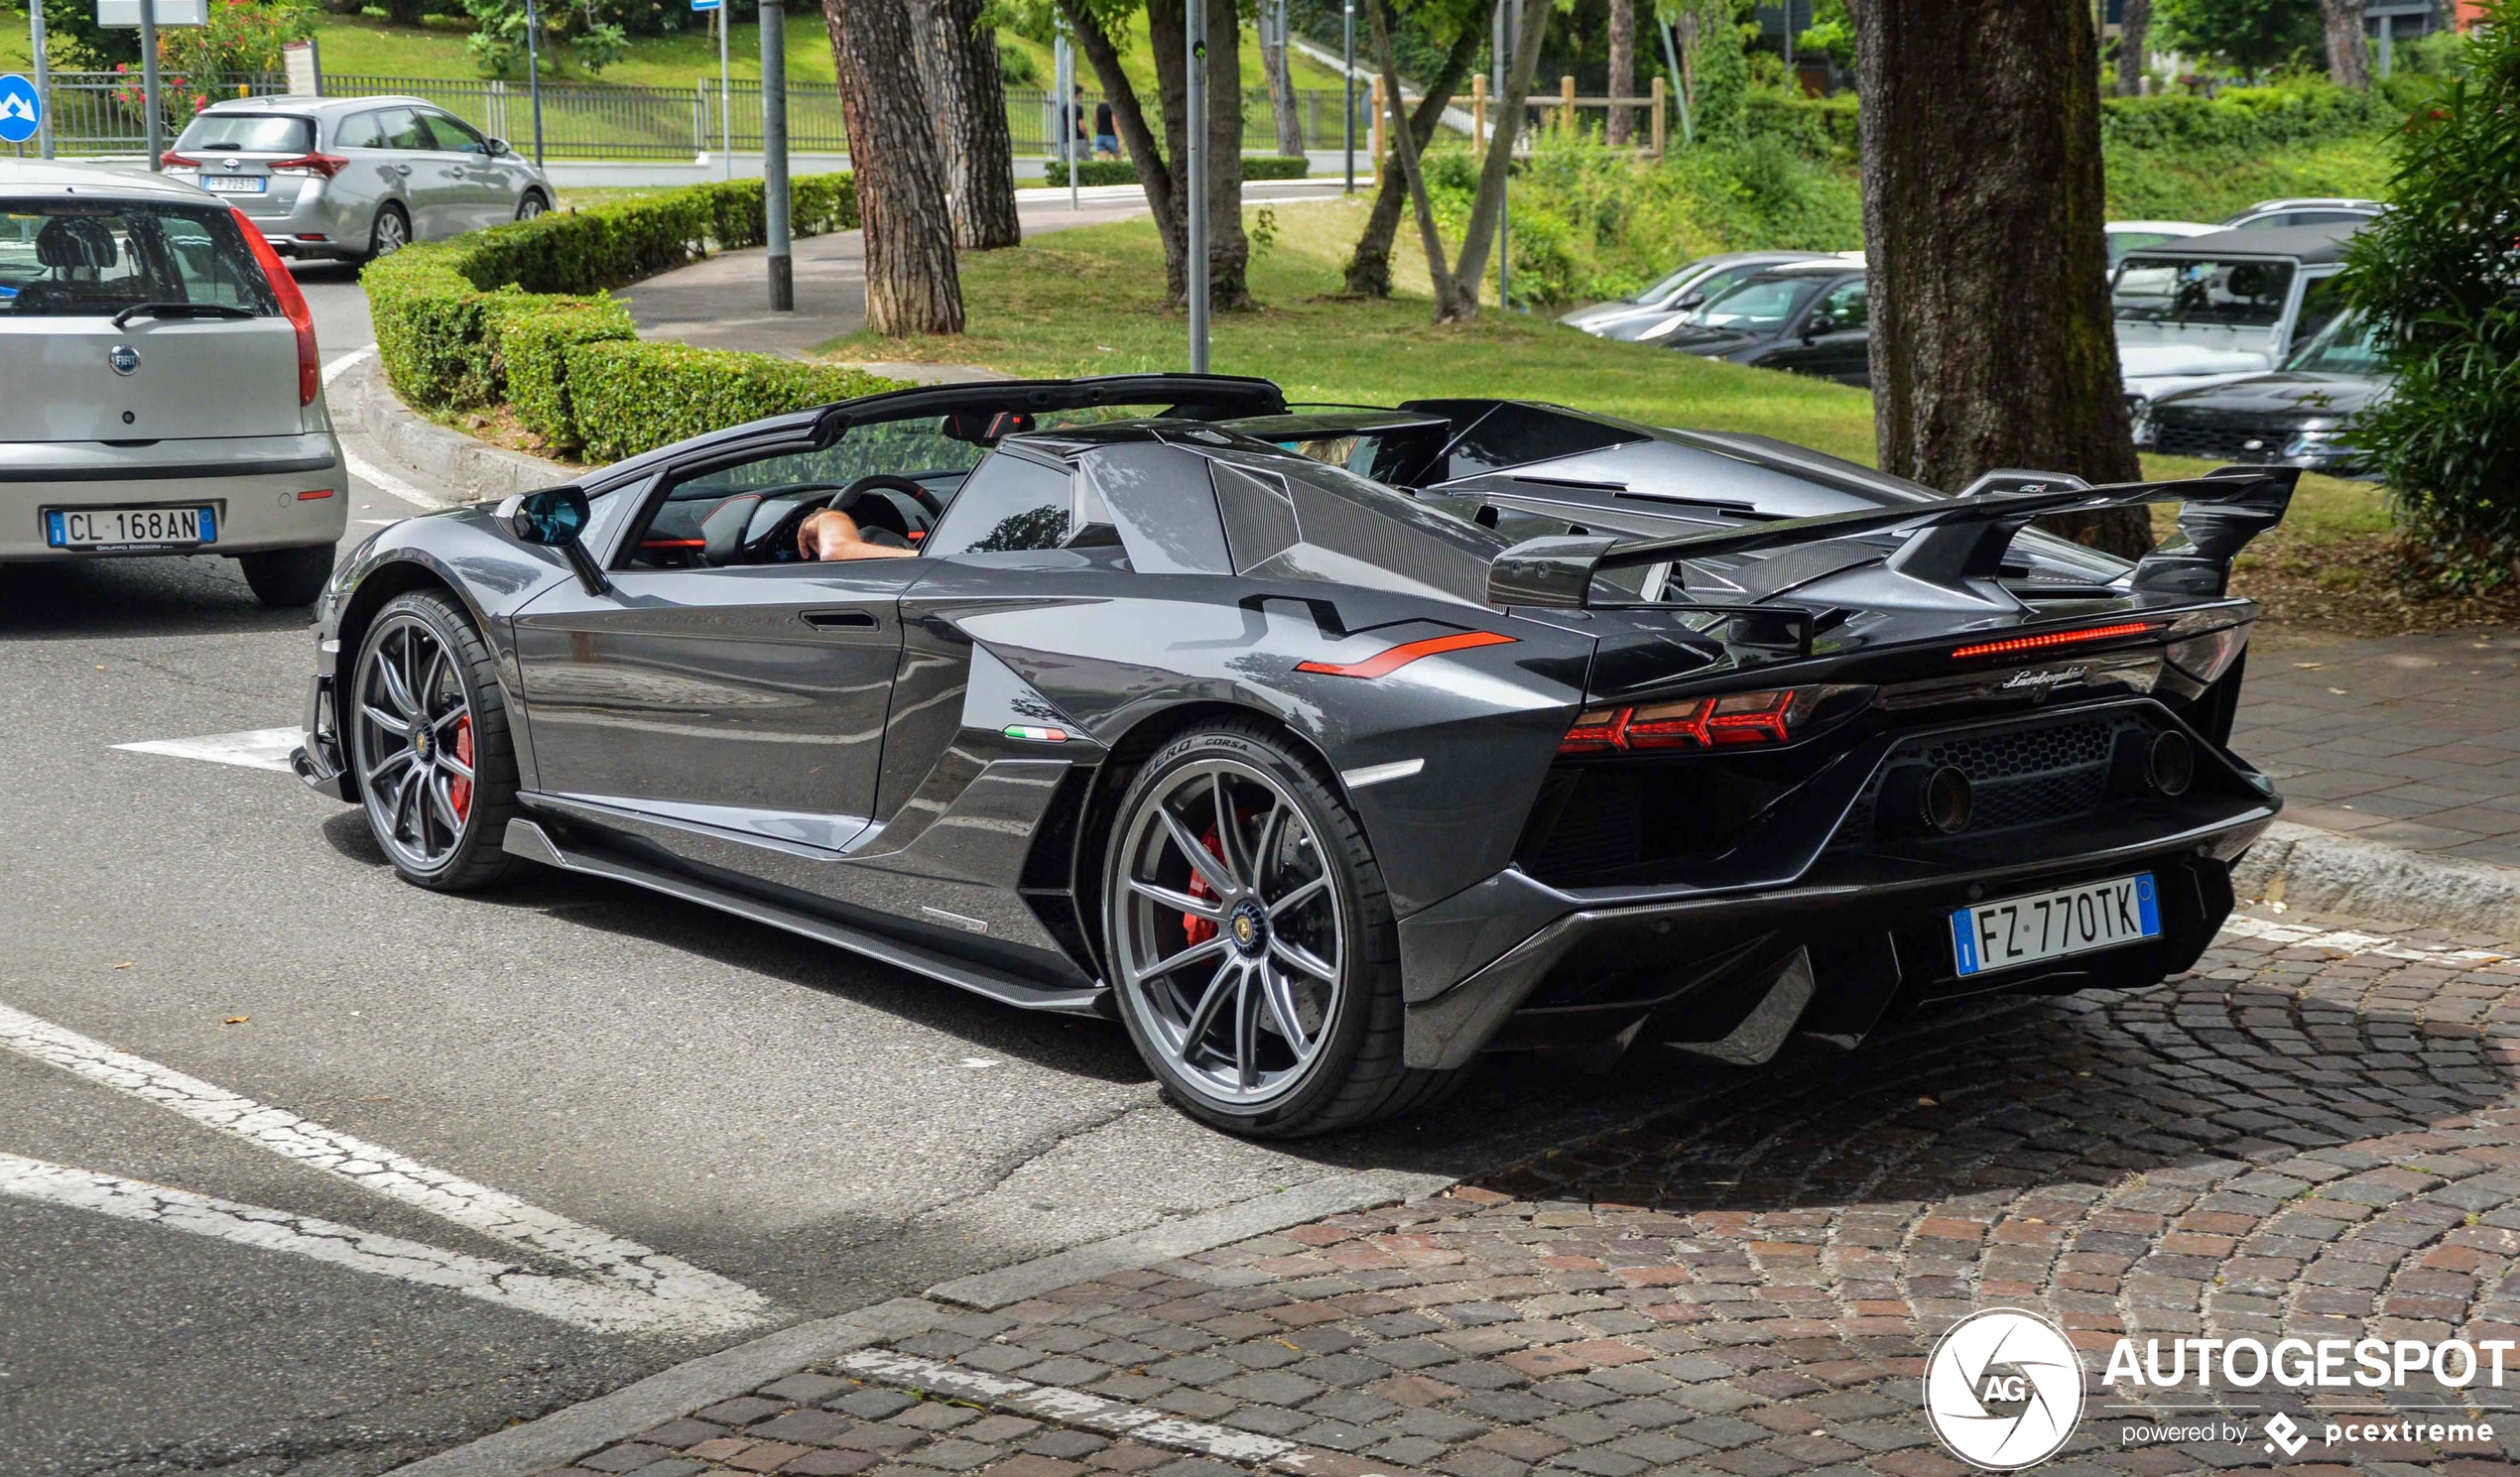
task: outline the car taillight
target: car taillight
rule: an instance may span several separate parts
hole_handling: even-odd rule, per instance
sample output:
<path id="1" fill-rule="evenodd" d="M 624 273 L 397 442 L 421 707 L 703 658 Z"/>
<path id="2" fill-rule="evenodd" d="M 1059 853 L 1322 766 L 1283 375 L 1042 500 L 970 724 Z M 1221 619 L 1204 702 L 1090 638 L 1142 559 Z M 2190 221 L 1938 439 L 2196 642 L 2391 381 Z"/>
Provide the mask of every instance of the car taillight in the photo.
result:
<path id="1" fill-rule="evenodd" d="M 2167 661 L 2202 683 L 2211 684 L 2226 672 L 2245 647 L 2249 628 L 2245 625 L 2235 625 L 2170 643 L 2166 650 Z"/>
<path id="2" fill-rule="evenodd" d="M 1809 732 L 1826 707 L 1845 712 L 1848 700 L 1871 689 L 1848 685 L 1816 685 L 1732 693 L 1586 709 L 1577 717 L 1558 747 L 1562 755 L 1581 755 L 1781 745 Z"/>
<path id="3" fill-rule="evenodd" d="M 197 169 L 201 168 L 200 162 L 196 159 L 172 151 L 167 151 L 161 155 L 161 166 L 167 168 Z"/>
<path id="4" fill-rule="evenodd" d="M 2051 632 L 1968 645 L 1954 649 L 1951 655 L 1953 660 L 1966 660 L 1979 657 L 2012 655 L 2043 651 L 2060 647 L 2146 634 L 2154 629 L 2152 623 L 2137 621 L 2116 623 L 2075 630 Z"/>
<path id="5" fill-rule="evenodd" d="M 320 368 L 311 308 L 289 270 L 253 222 L 241 210 L 231 207 L 232 215 L 263 272 L 282 310 L 296 331 L 301 407 L 312 404 L 320 389 Z"/>
<path id="6" fill-rule="evenodd" d="M 298 176 L 314 176 L 329 180 L 350 164 L 348 158 L 320 153 L 310 153 L 305 155 L 273 161 L 269 167 L 271 173 Z"/>

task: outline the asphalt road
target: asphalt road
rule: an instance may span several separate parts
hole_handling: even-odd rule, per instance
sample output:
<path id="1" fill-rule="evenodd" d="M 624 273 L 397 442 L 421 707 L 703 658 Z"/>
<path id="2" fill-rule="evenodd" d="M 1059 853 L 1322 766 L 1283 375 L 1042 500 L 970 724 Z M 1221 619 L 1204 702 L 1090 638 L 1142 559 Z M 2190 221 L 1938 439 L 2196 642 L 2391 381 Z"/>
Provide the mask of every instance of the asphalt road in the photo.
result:
<path id="1" fill-rule="evenodd" d="M 367 1474 L 593 1395 L 717 1345 L 1177 1215 L 1366 1167 L 1467 1170 L 1699 1090 L 1700 1072 L 1649 1061 L 1606 1079 L 1499 1065 L 1442 1113 L 1369 1134 L 1269 1149 L 1200 1130 L 1163 1104 L 1116 1027 L 1010 1011 L 775 931 L 611 885 L 549 874 L 492 897 L 447 898 L 403 886 L 383 863 L 358 813 L 310 793 L 284 772 L 115 746 L 244 733 L 247 752 L 299 720 L 313 651 L 305 615 L 262 610 L 228 560 L 183 558 L 0 569 L 0 1469 L 15 1474 Z M 666 1303 L 605 1264 L 605 1236 L 680 1261 L 721 1319 L 625 1325 Z M 327 361 L 365 343 L 364 309 L 347 270 L 307 272 Z M 351 536 L 419 510 L 361 481 L 352 487 Z M 265 1105 L 258 1142 L 222 1128 L 223 1090 Z M 520 1282 L 602 1293 L 577 1313 L 511 1292 Z M 474 1213 L 503 1193 L 522 1208 Z"/>

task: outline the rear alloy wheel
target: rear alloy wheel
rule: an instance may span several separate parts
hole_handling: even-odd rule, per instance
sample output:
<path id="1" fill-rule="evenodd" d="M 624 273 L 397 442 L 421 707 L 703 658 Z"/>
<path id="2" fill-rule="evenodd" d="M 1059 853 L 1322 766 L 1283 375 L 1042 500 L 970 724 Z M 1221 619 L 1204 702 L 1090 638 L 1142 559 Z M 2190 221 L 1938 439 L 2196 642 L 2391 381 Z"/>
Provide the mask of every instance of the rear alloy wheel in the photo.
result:
<path id="1" fill-rule="evenodd" d="M 451 892 L 487 886 L 512 876 L 519 863 L 501 850 L 507 820 L 513 814 L 517 772 L 492 656 L 462 611 L 441 594 L 416 592 L 395 598 L 380 611 L 362 641 L 347 711 L 352 766 L 372 833 L 398 872 L 416 885 Z"/>
<path id="2" fill-rule="evenodd" d="M 520 221 L 533 219 L 545 213 L 549 208 L 548 202 L 539 192 L 529 191 L 521 199 L 515 218 Z"/>
<path id="3" fill-rule="evenodd" d="M 371 260 L 388 256 L 410 244 L 412 238 L 409 219 L 400 206 L 388 203 L 380 208 L 372 225 L 370 249 L 368 255 Z"/>
<path id="4" fill-rule="evenodd" d="M 1408 1070 L 1401 1060 L 1402 1016 L 1396 928 L 1371 850 L 1345 801 L 1283 739 L 1262 727 L 1234 725 L 1187 735 L 1158 752 L 1128 788 L 1113 832 L 1104 889 L 1109 956 L 1120 1013 L 1138 1048 L 1176 1102 L 1197 1117 L 1234 1133 L 1289 1138 L 1346 1127 L 1421 1102 L 1435 1081 L 1454 1074 Z"/>
<path id="5" fill-rule="evenodd" d="M 239 565 L 247 582 L 262 604 L 277 608 L 301 608 L 311 605 L 320 596 L 334 565 L 334 546 L 326 545 L 251 553 L 239 555 Z"/>

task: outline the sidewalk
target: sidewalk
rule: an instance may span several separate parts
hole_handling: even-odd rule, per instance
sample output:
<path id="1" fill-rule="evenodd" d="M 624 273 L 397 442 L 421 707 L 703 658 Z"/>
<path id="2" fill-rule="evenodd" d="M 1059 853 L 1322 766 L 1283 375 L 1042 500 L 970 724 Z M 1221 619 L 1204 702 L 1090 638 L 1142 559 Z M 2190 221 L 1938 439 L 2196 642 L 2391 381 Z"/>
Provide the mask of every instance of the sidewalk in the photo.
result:
<path id="1" fill-rule="evenodd" d="M 2047 1471 L 2167 1473 L 2269 1463 L 2257 1444 L 2118 1447 L 2120 1421 L 2164 1414 L 2095 1379 L 2116 1337 L 2483 1338 L 2520 1336 L 2520 1300 L 2503 1283 L 2520 1258 L 2520 963 L 2437 933 L 2387 940 L 2254 918 L 2207 954 L 2197 973 L 2155 992 L 1993 1002 L 1919 1022 L 1852 1056 L 1807 1057 L 1729 1076 L 1695 1103 L 1414 1204 L 1342 1216 L 980 1310 L 930 1299 L 887 1305 L 890 1333 L 586 1452 L 565 1471 L 663 1477 L 769 1471 L 816 1477 L 1038 1477 L 1442 1474 L 1446 1477 L 1962 1477 L 1923 1421 L 1917 1385 L 1932 1338 L 1963 1312 L 2010 1303 L 2048 1312 L 2085 1350 L 2091 1393 L 2078 1437 Z M 2496 1434 L 2488 1445 L 2374 1444 L 2301 1458 L 2456 1474 L 2504 1470 L 2520 1449 L 2520 1389 L 2444 1391 L 2420 1380 L 2394 1401 L 2484 1409 Z M 2388 1410 L 2374 1392 L 2269 1390 L 2222 1397 L 2223 1414 L 2246 1422 L 2286 1410 L 2313 1431 L 2344 1411 Z"/>
<path id="2" fill-rule="evenodd" d="M 2520 631 L 2486 631 L 2320 643 L 2284 633 L 2252 653 L 2233 747 L 2275 779 L 2287 801 L 2287 820 L 2427 853 L 2520 868 Z"/>

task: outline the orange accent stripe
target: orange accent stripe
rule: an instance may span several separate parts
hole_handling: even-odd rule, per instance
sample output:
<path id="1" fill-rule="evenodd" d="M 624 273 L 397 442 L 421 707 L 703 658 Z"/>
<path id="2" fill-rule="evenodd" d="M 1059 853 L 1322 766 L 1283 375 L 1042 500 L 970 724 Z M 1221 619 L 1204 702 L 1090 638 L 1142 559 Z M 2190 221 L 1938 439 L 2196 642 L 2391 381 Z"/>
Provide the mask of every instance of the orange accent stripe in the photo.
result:
<path id="1" fill-rule="evenodd" d="M 1362 662 L 1343 664 L 1310 661 L 1299 663 L 1299 672 L 1368 679 L 1378 678 L 1423 658 L 1460 650 L 1512 643 L 1517 639 L 1493 632 L 1470 631 L 1396 645 Z"/>
<path id="2" fill-rule="evenodd" d="M 1951 653 L 1953 661 L 1977 657 L 2003 655 L 2047 649 L 2053 647 L 2148 633 L 2154 629 L 2149 622 L 2126 622 L 2075 631 L 2050 633 L 1965 646 Z"/>

